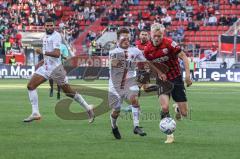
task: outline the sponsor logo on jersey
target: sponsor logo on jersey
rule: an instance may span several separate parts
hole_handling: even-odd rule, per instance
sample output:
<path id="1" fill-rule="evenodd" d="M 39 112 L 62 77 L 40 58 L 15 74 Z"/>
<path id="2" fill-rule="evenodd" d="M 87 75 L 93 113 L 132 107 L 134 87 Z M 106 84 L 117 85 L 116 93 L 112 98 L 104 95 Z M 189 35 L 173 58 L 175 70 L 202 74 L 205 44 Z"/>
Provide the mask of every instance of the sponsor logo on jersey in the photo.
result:
<path id="1" fill-rule="evenodd" d="M 168 54 L 168 50 L 169 49 L 165 48 L 162 50 L 165 55 Z"/>
<path id="2" fill-rule="evenodd" d="M 153 62 L 160 62 L 158 63 L 164 62 L 169 60 L 169 57 L 168 56 L 164 56 L 153 60 Z"/>

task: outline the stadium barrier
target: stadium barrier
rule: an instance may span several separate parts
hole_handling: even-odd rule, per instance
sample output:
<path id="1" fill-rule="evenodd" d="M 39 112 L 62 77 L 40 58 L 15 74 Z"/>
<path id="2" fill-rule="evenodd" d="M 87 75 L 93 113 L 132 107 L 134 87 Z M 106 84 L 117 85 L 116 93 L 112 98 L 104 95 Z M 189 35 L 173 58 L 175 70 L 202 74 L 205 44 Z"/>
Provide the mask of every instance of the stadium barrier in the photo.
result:
<path id="1" fill-rule="evenodd" d="M 205 68 L 201 69 L 196 69 L 194 73 L 195 76 L 194 81 L 199 81 L 226 82 L 240 82 L 240 69 L 222 69 Z M 83 79 L 87 80 L 104 79 L 108 79 L 109 75 L 109 68 L 107 67 L 80 67 L 68 68 L 66 65 L 65 69 L 67 70 L 69 80 L 70 79 Z M 34 72 L 36 67 L 32 66 L 14 66 L 8 65 L 2 64 L 4 65 L 0 65 L 0 78 L 3 79 L 29 79 Z M 183 77 L 185 77 L 185 72 L 183 72 Z"/>

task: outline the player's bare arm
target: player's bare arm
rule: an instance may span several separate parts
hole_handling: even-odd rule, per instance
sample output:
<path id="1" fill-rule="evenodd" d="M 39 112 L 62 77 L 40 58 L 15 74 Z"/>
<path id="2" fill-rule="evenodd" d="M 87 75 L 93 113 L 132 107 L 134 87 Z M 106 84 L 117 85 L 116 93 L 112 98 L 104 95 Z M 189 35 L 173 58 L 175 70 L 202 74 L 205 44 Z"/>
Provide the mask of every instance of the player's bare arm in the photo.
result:
<path id="1" fill-rule="evenodd" d="M 156 72 L 158 76 L 158 78 L 164 81 L 168 80 L 167 79 L 167 78 L 166 74 L 165 74 L 161 71 L 153 64 L 151 63 L 153 62 L 147 61 L 148 65 L 149 65 L 150 69 Z"/>
<path id="2" fill-rule="evenodd" d="M 36 71 L 38 68 L 44 64 L 44 60 L 39 61 L 35 66 Z"/>
<path id="3" fill-rule="evenodd" d="M 118 59 L 111 59 L 111 67 L 113 67 L 118 68 L 122 66 L 122 61 Z"/>
<path id="4" fill-rule="evenodd" d="M 190 74 L 189 63 L 188 59 L 185 53 L 183 51 L 179 53 L 178 56 L 179 58 L 183 60 L 186 74 L 185 77 L 185 81 L 187 85 L 187 87 L 191 86 L 192 84 L 192 82 L 190 78 Z"/>
<path id="5" fill-rule="evenodd" d="M 41 54 L 48 56 L 55 57 L 56 58 L 60 57 L 61 53 L 60 54 L 60 49 L 55 49 L 51 52 L 45 51 L 45 52 L 39 49 L 36 49 L 36 53 Z"/>

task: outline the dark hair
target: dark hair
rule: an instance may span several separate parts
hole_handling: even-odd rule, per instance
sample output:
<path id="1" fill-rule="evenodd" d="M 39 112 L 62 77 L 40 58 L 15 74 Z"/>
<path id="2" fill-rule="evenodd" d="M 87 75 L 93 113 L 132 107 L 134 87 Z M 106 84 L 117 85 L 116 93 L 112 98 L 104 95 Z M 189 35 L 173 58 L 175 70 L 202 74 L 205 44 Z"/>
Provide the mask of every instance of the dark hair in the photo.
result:
<path id="1" fill-rule="evenodd" d="M 45 23 L 51 22 L 55 23 L 54 22 L 53 18 L 49 17 L 45 20 Z"/>
<path id="2" fill-rule="evenodd" d="M 122 28 L 118 30 L 117 33 L 117 39 L 119 39 L 121 34 L 124 33 L 129 34 L 131 32 L 126 28 Z"/>
<path id="3" fill-rule="evenodd" d="M 147 32 L 148 34 L 148 30 L 144 28 L 145 29 L 141 29 L 140 32 L 140 33 L 143 32 Z"/>

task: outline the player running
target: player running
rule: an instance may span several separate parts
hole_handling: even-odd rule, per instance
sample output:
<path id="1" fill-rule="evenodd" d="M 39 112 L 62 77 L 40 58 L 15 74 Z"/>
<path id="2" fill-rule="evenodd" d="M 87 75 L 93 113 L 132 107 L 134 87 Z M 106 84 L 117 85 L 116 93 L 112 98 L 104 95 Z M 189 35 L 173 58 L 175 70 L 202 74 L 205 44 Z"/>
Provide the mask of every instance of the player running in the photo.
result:
<path id="1" fill-rule="evenodd" d="M 29 97 L 32 107 L 32 114 L 27 118 L 22 121 L 27 122 L 31 122 L 35 120 L 40 120 L 41 118 L 38 105 L 38 96 L 36 88 L 50 78 L 54 80 L 61 88 L 63 91 L 67 96 L 72 98 L 82 106 L 87 112 L 89 117 L 89 121 L 90 123 L 94 121 L 94 118 L 93 107 L 86 102 L 80 94 L 72 89 L 68 83 L 66 77 L 66 73 L 61 63 L 60 45 L 62 41 L 61 35 L 58 32 L 54 31 L 54 23 L 52 19 L 51 18 L 47 18 L 45 22 L 45 25 L 46 33 L 43 39 L 43 44 L 42 51 L 38 50 L 37 49 L 37 53 L 42 54 L 43 54 L 44 58 L 43 60 L 39 62 L 36 66 L 36 72 L 34 73 L 27 86 L 28 90 Z"/>
<path id="2" fill-rule="evenodd" d="M 155 63 L 162 63 L 169 67 L 169 71 L 166 74 L 168 80 L 172 82 L 174 86 L 173 90 L 169 93 L 162 93 L 158 90 L 160 103 L 162 109 L 161 114 L 161 119 L 166 117 L 170 117 L 169 111 L 169 107 L 170 95 L 176 103 L 178 107 L 177 113 L 184 117 L 188 116 L 187 115 L 188 109 L 187 99 L 186 97 L 184 83 L 182 79 L 178 58 L 182 59 L 184 63 L 186 74 L 185 81 L 188 87 L 192 84 L 190 77 L 189 62 L 187 57 L 185 53 L 181 49 L 179 45 L 175 42 L 167 38 L 163 37 L 165 29 L 163 25 L 158 23 L 154 23 L 151 27 L 151 42 L 145 47 L 144 52 L 145 58 Z M 174 142 L 174 138 L 173 134 L 167 136 L 165 143 L 170 143 Z M 157 84 L 162 85 L 163 81 L 157 78 Z"/>
<path id="3" fill-rule="evenodd" d="M 126 99 L 131 102 L 132 108 L 132 112 L 134 129 L 133 130 L 134 134 L 137 134 L 141 136 L 145 136 L 147 134 L 143 130 L 139 125 L 139 113 L 140 105 L 138 101 L 138 96 L 139 88 L 136 81 L 136 66 L 138 62 L 142 62 L 146 61 L 146 60 L 141 51 L 135 47 L 130 47 L 130 34 L 128 29 L 122 27 L 117 33 L 118 47 L 114 49 L 109 52 L 110 62 L 110 69 L 109 92 L 109 105 L 112 109 L 110 116 L 113 136 L 117 139 L 121 139 L 121 135 L 118 128 L 117 123 L 117 119 L 120 114 L 120 111 L 123 100 Z M 161 76 L 163 75 L 160 71 L 158 71 L 159 78 L 165 78 Z"/>

